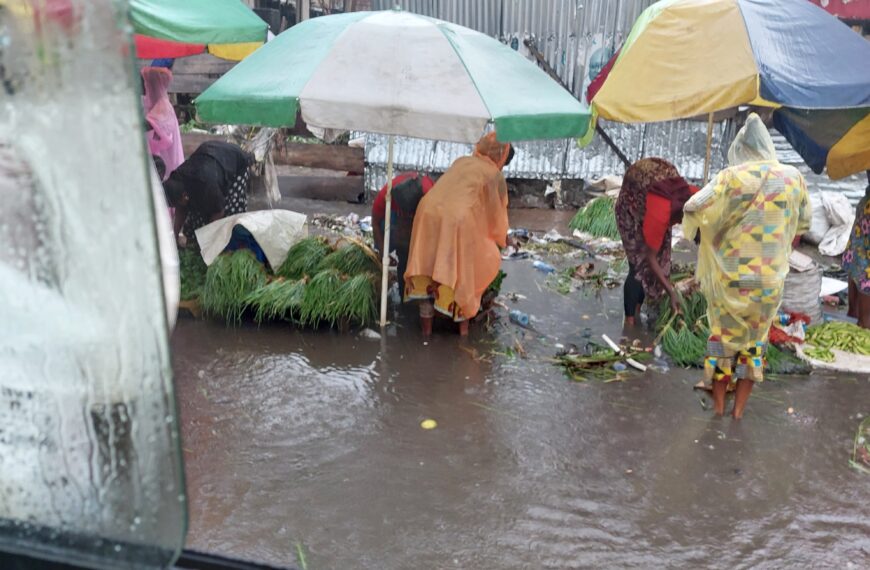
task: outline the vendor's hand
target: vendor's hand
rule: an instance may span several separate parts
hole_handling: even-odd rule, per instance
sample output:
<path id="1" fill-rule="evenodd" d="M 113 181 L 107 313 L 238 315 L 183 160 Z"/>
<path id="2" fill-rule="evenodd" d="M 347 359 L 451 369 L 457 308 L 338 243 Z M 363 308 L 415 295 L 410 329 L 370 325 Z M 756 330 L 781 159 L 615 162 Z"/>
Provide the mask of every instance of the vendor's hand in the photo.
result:
<path id="1" fill-rule="evenodd" d="M 670 306 L 673 314 L 681 314 L 680 303 L 679 304 L 680 299 L 678 294 L 676 290 L 672 289 L 669 293 L 670 301 Z"/>
<path id="2" fill-rule="evenodd" d="M 185 235 L 180 233 L 177 237 L 177 246 L 183 248 L 187 246 L 187 239 Z"/>

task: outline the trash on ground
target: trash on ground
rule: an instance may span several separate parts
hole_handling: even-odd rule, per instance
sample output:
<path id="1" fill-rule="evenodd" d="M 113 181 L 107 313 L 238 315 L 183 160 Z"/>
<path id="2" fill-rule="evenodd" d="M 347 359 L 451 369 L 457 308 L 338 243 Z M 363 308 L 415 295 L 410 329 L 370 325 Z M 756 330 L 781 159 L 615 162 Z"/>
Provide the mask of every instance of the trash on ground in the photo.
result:
<path id="1" fill-rule="evenodd" d="M 436 420 L 432 419 L 426 419 L 422 421 L 420 425 L 422 429 L 427 430 L 431 430 L 436 428 L 437 424 Z"/>
<path id="2" fill-rule="evenodd" d="M 572 347 L 557 354 L 555 362 L 564 369 L 568 377 L 576 381 L 596 380 L 607 381 L 622 380 L 628 377 L 627 360 L 632 359 L 638 362 L 651 359 L 651 354 L 643 350 L 638 350 L 629 346 L 620 346 L 621 355 L 610 347 L 590 342 L 581 349 Z M 622 365 L 615 368 L 616 363 Z"/>
<path id="3" fill-rule="evenodd" d="M 865 417 L 859 425 L 855 436 L 852 455 L 850 462 L 851 467 L 870 475 L 870 417 Z"/>

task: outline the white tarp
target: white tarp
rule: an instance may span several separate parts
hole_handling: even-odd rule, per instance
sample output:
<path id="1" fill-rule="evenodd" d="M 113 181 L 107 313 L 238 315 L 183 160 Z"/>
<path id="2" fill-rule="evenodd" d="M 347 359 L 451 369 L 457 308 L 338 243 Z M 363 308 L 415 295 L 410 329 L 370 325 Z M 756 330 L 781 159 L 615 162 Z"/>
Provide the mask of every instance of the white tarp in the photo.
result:
<path id="1" fill-rule="evenodd" d="M 203 259 L 207 265 L 211 264 L 229 243 L 233 229 L 237 224 L 245 227 L 253 236 L 262 249 L 272 268 L 279 268 L 285 259 L 289 248 L 308 235 L 307 216 L 287 210 L 264 210 L 238 214 L 221 219 L 196 230 L 196 237 L 201 249 Z"/>

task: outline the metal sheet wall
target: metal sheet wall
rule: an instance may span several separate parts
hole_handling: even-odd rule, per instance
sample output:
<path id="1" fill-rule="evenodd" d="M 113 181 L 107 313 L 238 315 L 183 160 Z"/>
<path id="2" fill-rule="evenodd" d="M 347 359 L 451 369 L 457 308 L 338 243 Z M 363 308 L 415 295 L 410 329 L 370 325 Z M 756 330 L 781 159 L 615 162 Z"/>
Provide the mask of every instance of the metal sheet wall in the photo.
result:
<path id="1" fill-rule="evenodd" d="M 653 0 L 373 0 L 373 9 L 390 9 L 397 5 L 408 11 L 438 18 L 472 28 L 504 41 L 528 57 L 530 52 L 523 42 L 529 40 L 577 98 L 583 100 L 586 87 L 623 41 L 638 16 Z M 611 136 L 630 159 L 656 155 L 668 158 L 689 178 L 702 178 L 706 136 L 706 124 L 687 120 L 647 125 L 603 124 Z M 508 171 L 508 176 L 522 178 L 592 178 L 625 170 L 622 163 L 600 138 L 596 138 L 586 149 L 578 149 L 573 141 L 544 141 L 519 144 L 517 156 Z M 396 146 L 396 168 L 442 171 L 456 158 L 469 152 L 470 146 L 401 139 Z M 371 135 L 367 140 L 367 161 L 374 167 L 369 186 L 373 189 L 385 176 L 382 168 L 386 159 L 386 138 Z M 716 125 L 713 154 L 713 169 L 723 165 L 722 140 L 730 140 L 728 124 Z"/>

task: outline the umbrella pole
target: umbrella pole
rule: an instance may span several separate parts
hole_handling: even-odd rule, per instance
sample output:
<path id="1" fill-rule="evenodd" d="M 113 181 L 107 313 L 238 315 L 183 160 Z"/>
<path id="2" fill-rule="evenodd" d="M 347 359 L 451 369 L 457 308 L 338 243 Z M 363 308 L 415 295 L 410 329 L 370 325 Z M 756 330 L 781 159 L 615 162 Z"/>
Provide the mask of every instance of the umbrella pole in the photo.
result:
<path id="1" fill-rule="evenodd" d="M 380 318 L 380 326 L 385 328 L 387 321 L 387 302 L 390 250 L 391 216 L 391 208 L 393 172 L 393 160 L 394 136 L 390 134 L 388 142 L 387 183 L 387 188 L 385 204 L 384 228 L 384 243 L 383 247 L 381 293 Z"/>
<path id="2" fill-rule="evenodd" d="M 711 111 L 708 116 L 706 146 L 706 151 L 704 167 L 703 184 L 707 183 L 709 176 L 709 172 L 711 157 L 711 149 L 713 129 L 713 121 L 714 115 Z"/>

